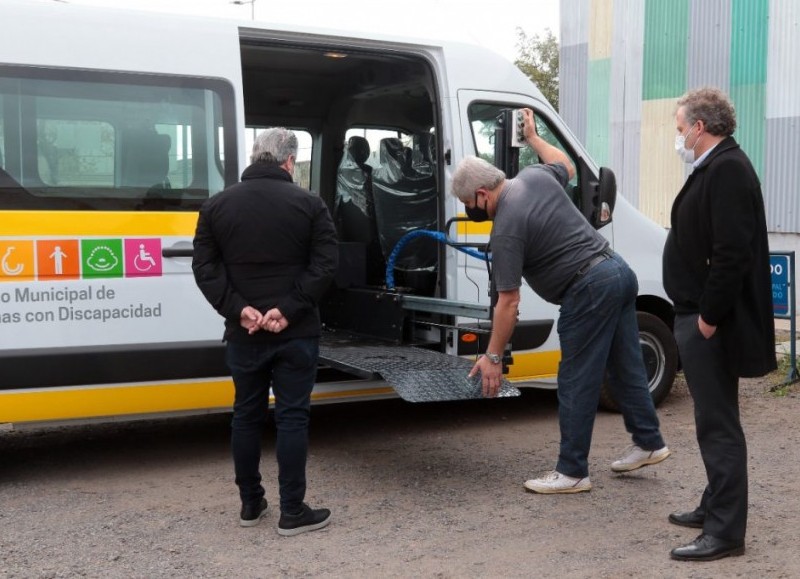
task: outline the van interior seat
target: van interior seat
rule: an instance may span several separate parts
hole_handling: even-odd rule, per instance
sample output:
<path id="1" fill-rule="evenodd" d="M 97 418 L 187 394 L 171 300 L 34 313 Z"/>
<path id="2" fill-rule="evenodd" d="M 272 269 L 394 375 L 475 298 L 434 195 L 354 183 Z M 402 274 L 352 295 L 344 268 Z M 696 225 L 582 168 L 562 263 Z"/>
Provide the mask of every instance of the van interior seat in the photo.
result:
<path id="1" fill-rule="evenodd" d="M 348 141 L 346 149 L 350 154 L 357 165 L 368 174 L 371 174 L 372 167 L 366 164 L 371 152 L 369 143 L 366 138 L 358 136 L 352 136 Z"/>
<path id="2" fill-rule="evenodd" d="M 334 205 L 334 216 L 340 241 L 362 243 L 365 248 L 366 280 L 368 285 L 382 285 L 385 275 L 385 263 L 380 244 L 375 216 L 375 212 L 372 183 L 372 167 L 366 163 L 370 155 L 370 144 L 364 137 L 354 136 L 349 139 L 338 168 L 335 200 Z"/>
<path id="3" fill-rule="evenodd" d="M 387 258 L 399 240 L 409 232 L 422 229 L 438 230 L 438 190 L 432 164 L 428 169 L 424 164 L 415 169 L 413 150 L 404 146 L 399 138 L 384 138 L 380 144 L 380 165 L 373 173 L 373 186 L 376 221 L 384 257 Z M 395 266 L 398 271 L 435 273 L 438 255 L 437 242 L 429 238 L 419 238 L 411 241 L 398 256 Z M 428 281 L 418 283 L 427 286 L 432 282 Z M 419 285 L 412 282 L 411 287 Z"/>
<path id="4" fill-rule="evenodd" d="M 122 148 L 121 185 L 131 187 L 143 187 L 149 189 L 154 187 L 168 188 L 169 154 L 171 147 L 171 138 L 167 135 L 157 133 L 153 127 L 148 129 L 138 129 L 127 131 L 123 137 Z"/>
<path id="5" fill-rule="evenodd" d="M 412 157 L 412 168 L 419 173 L 433 175 L 436 161 L 435 146 L 435 136 L 430 133 L 421 133 L 413 136 Z"/>

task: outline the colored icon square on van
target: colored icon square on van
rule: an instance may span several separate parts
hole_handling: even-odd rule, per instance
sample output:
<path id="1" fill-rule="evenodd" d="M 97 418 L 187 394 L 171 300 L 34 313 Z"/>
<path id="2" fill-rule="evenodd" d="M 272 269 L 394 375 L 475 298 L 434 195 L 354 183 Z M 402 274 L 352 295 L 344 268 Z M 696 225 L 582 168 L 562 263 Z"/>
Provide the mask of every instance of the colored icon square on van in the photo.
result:
<path id="1" fill-rule="evenodd" d="M 37 279 L 60 280 L 72 280 L 80 278 L 80 253 L 78 240 L 36 240 Z"/>
<path id="2" fill-rule="evenodd" d="M 82 278 L 111 278 L 123 276 L 123 256 L 121 239 L 82 239 L 81 243 L 82 257 Z"/>
<path id="3" fill-rule="evenodd" d="M 146 239 L 125 239 L 125 271 L 126 277 L 162 276 L 162 265 L 161 242 L 160 238 L 148 238 Z"/>
<path id="4" fill-rule="evenodd" d="M 4 241 L 0 241 L 0 281 L 30 281 L 34 278 L 35 272 L 35 260 L 34 245 L 33 241 L 18 240 L 8 240 Z"/>

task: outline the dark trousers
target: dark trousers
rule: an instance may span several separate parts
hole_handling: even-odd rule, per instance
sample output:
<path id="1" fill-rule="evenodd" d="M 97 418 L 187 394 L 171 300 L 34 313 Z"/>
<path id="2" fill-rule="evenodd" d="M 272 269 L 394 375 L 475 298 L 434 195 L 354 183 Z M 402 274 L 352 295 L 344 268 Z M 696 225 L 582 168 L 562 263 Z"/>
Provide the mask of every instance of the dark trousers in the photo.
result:
<path id="1" fill-rule="evenodd" d="M 732 364 L 719 331 L 706 341 L 698 329 L 698 314 L 676 316 L 674 332 L 688 386 L 694 402 L 696 434 L 708 481 L 699 506 L 705 513 L 704 533 L 723 539 L 734 541 L 743 540 L 746 535 L 748 492 L 746 441 L 740 420 L 738 396 L 738 377 L 732 370 Z"/>
<path id="2" fill-rule="evenodd" d="M 297 513 L 304 499 L 306 488 L 306 467 L 311 393 L 315 381 L 319 348 L 317 338 L 298 338 L 276 343 L 227 343 L 226 358 L 235 386 L 231 441 L 236 481 L 243 504 L 258 503 L 265 494 L 259 469 L 263 431 L 268 415 L 270 386 L 275 398 L 275 421 L 277 433 L 276 449 L 281 512 Z"/>
<path id="3" fill-rule="evenodd" d="M 602 384 L 607 369 L 610 390 L 622 413 L 626 429 L 632 436 L 633 443 L 646 450 L 656 450 L 665 446 L 659 427 L 659 422 L 648 386 L 636 319 L 635 302 L 639 285 L 634 273 L 620 256 L 616 255 L 596 265 L 569 287 L 563 299 L 557 327 L 561 345 L 562 356 L 558 373 L 559 422 L 561 433 L 560 451 L 556 471 L 568 476 L 582 478 L 588 475 L 588 457 Z"/>

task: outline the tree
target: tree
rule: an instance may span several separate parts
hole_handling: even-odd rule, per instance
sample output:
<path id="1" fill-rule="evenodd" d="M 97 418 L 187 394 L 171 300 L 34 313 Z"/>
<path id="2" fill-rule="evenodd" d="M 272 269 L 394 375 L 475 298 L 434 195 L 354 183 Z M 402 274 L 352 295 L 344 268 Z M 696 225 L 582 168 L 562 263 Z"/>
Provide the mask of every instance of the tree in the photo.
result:
<path id="1" fill-rule="evenodd" d="M 528 37 L 522 28 L 517 27 L 516 31 L 518 36 L 517 45 L 518 56 L 513 63 L 534 82 L 554 108 L 558 110 L 559 78 L 559 45 L 557 40 L 550 29 L 546 28 L 541 37 L 538 33 Z"/>

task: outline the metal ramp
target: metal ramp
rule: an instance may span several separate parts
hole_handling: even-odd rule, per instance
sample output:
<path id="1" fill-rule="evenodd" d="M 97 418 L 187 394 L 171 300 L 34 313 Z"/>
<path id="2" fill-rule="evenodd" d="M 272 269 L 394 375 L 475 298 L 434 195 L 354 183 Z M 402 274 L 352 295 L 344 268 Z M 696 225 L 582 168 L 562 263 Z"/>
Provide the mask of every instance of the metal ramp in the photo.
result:
<path id="1" fill-rule="evenodd" d="M 323 334 L 320 343 L 320 361 L 334 368 L 348 372 L 367 379 L 383 378 L 405 401 L 413 402 L 450 401 L 482 398 L 480 380 L 466 378 L 473 365 L 471 360 L 411 346 L 386 345 L 351 336 Z M 503 377 L 498 397 L 520 396 L 520 391 Z"/>

